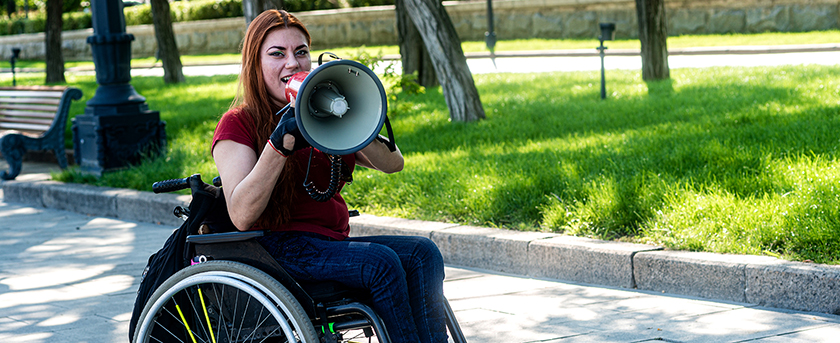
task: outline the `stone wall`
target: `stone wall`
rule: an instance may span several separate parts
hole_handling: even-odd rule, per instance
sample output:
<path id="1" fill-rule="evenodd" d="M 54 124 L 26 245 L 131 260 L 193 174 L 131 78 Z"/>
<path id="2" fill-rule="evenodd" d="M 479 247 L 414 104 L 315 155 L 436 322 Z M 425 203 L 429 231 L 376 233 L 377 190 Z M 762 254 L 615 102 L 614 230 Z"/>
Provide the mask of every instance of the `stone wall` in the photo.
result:
<path id="1" fill-rule="evenodd" d="M 840 25 L 840 0 L 665 0 L 669 35 L 725 33 L 789 32 L 839 29 Z M 615 22 L 617 38 L 637 38 L 638 34 L 634 0 L 494 0 L 493 4 L 497 39 L 544 38 L 596 38 L 599 22 Z M 313 49 L 324 49 L 342 46 L 379 45 L 390 45 L 398 43 L 393 5 L 366 8 L 305 12 L 297 13 L 300 18 L 309 28 L 313 37 Z M 182 54 L 237 53 L 246 26 L 242 17 L 198 22 L 175 23 L 176 41 Z M 486 0 L 443 2 L 462 40 L 483 41 L 487 23 Z M 12 46 L 21 47 L 23 59 L 43 59 L 45 51 L 43 33 L 0 37 L 0 59 L 9 60 Z M 91 52 L 85 38 L 92 35 L 92 29 L 63 32 L 64 60 L 91 60 Z M 156 46 L 153 28 L 150 24 L 126 28 L 136 37 L 131 49 L 135 57 L 154 56 Z"/>

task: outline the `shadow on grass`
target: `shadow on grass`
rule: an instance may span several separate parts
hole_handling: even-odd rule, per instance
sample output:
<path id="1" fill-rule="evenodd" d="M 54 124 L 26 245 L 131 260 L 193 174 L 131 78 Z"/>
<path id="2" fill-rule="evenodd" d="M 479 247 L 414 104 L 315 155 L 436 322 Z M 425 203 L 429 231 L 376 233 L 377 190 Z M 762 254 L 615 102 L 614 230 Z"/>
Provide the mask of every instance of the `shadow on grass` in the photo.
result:
<path id="1" fill-rule="evenodd" d="M 654 97 L 667 97 L 675 95 L 674 84 L 674 80 L 669 78 L 664 80 L 650 81 L 646 82 L 647 87 L 649 96 Z"/>

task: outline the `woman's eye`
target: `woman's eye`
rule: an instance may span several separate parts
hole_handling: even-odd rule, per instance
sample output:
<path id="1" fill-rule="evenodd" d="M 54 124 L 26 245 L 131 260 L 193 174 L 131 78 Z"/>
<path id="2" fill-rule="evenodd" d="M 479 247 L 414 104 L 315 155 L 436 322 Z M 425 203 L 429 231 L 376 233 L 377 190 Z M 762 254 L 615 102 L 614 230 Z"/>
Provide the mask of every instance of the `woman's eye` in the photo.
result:
<path id="1" fill-rule="evenodd" d="M 280 57 L 284 56 L 283 52 L 282 52 L 278 50 L 269 53 L 270 56 Z"/>
<path id="2" fill-rule="evenodd" d="M 308 51 L 304 50 L 299 50 L 298 52 L 297 50 L 297 55 L 300 56 L 304 56 L 308 54 Z"/>

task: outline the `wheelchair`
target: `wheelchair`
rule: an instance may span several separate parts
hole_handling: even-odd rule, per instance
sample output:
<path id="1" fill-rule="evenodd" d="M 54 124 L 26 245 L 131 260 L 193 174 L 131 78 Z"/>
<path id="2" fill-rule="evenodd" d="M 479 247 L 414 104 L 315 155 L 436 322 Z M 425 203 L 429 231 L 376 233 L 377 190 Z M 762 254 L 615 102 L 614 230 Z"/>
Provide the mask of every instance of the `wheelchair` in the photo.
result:
<path id="1" fill-rule="evenodd" d="M 294 280 L 254 238 L 264 235 L 262 231 L 241 232 L 235 229 L 227 216 L 221 184 L 217 176 L 212 186 L 201 181 L 199 174 L 182 179 L 170 180 L 155 183 L 153 190 L 158 193 L 190 188 L 194 197 L 189 208 L 176 207 L 174 214 L 188 222 L 201 223 L 197 232 L 190 232 L 185 241 L 187 254 L 192 256 L 190 264 L 167 279 L 151 295 L 141 313 L 134 332 L 134 342 L 190 342 L 194 343 L 273 342 L 327 343 L 371 341 L 375 338 L 379 343 L 389 343 L 390 339 L 383 322 L 367 303 L 367 294 L 362 290 L 350 289 L 337 282 L 306 283 Z M 462 343 L 467 342 L 445 297 L 446 324 L 451 341 Z M 197 201 L 197 192 L 214 197 L 213 201 Z"/>

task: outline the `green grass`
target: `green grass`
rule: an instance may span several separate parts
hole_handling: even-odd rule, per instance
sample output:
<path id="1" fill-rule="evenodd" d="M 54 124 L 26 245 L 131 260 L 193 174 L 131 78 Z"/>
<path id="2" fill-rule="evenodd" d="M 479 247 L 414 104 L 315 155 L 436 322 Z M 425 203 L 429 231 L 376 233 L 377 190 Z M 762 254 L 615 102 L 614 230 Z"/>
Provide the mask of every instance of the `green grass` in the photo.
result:
<path id="1" fill-rule="evenodd" d="M 358 167 L 353 182 L 343 193 L 350 206 L 371 214 L 524 230 L 540 230 L 607 239 L 658 244 L 675 249 L 772 256 L 840 265 L 840 137 L 840 66 L 800 66 L 737 68 L 671 69 L 671 81 L 643 83 L 638 71 L 609 71 L 609 98 L 603 102 L 599 96 L 598 72 L 473 75 L 488 118 L 475 123 L 452 123 L 439 87 L 417 95 L 398 94 L 388 111 L 407 163 L 404 171 L 390 176 Z M 190 77 L 185 85 L 164 85 L 161 78 L 133 77 L 132 84 L 167 123 L 168 147 L 166 156 L 95 180 L 71 170 L 55 176 L 59 180 L 148 190 L 153 181 L 201 173 L 209 178 L 217 174 L 208 148 L 217 119 L 229 105 L 237 84 L 232 76 Z M 84 90 L 85 96 L 70 112 L 78 114 L 95 91 L 94 76 L 69 76 L 67 82 Z M 19 83 L 41 84 L 44 74 L 19 76 Z M 9 75 L 0 76 L 0 84 L 9 83 Z"/>
<path id="2" fill-rule="evenodd" d="M 840 180 L 837 133 L 840 128 L 840 67 L 807 66 L 801 67 L 723 68 L 672 70 L 672 81 L 646 85 L 635 71 L 611 72 L 611 99 L 600 102 L 596 73 L 558 73 L 523 75 L 479 75 L 475 77 L 488 118 L 476 124 L 449 123 L 439 90 L 402 100 L 392 111 L 402 147 L 408 157 L 406 171 L 393 176 L 362 171 L 346 193 L 350 204 L 376 214 L 477 225 L 564 232 L 570 234 L 662 244 L 669 248 L 747 254 L 763 254 L 828 263 L 840 263 Z"/>

